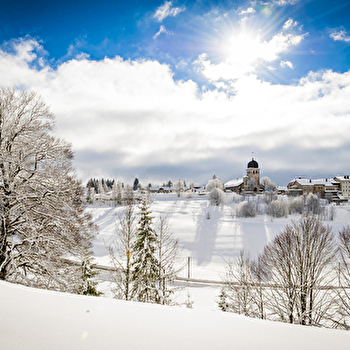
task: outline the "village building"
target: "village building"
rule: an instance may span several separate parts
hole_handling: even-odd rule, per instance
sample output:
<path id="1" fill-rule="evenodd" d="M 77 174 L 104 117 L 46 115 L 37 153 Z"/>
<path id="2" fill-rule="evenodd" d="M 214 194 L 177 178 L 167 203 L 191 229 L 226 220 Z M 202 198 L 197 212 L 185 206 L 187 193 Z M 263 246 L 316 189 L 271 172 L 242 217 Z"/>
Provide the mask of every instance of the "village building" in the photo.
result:
<path id="1" fill-rule="evenodd" d="M 341 195 L 347 200 L 349 200 L 350 198 L 350 180 L 349 175 L 345 175 L 343 176 L 335 176 L 333 180 L 338 183 L 339 183 Z"/>
<path id="2" fill-rule="evenodd" d="M 244 177 L 231 180 L 225 183 L 224 186 L 225 191 L 231 191 L 239 194 L 243 193 L 250 194 L 254 194 L 258 193 L 263 192 L 264 186 L 260 182 L 260 170 L 258 162 L 253 158 L 248 164 L 246 170 L 246 174 Z"/>
<path id="3" fill-rule="evenodd" d="M 350 195 L 350 179 L 345 179 L 338 177 L 338 180 L 334 179 L 308 179 L 304 177 L 298 177 L 291 180 L 287 186 L 286 193 L 291 196 L 308 195 L 309 193 L 316 194 L 320 198 L 324 198 L 330 201 L 342 201 L 346 200 L 341 188 L 342 186 L 348 190 L 347 194 Z"/>

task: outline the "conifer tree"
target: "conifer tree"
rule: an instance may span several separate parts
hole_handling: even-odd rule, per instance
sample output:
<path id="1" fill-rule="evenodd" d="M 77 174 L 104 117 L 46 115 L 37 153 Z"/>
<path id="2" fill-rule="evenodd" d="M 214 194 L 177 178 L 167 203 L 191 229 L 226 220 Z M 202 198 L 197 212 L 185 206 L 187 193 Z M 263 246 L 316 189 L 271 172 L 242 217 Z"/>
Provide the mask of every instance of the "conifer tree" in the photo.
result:
<path id="1" fill-rule="evenodd" d="M 151 215 L 151 210 L 146 198 L 143 197 L 140 208 L 140 212 L 139 227 L 138 227 L 136 240 L 133 249 L 134 256 L 133 267 L 133 287 L 132 294 L 135 299 L 142 302 L 148 302 L 159 303 L 160 300 L 158 288 L 159 284 L 159 262 L 156 255 L 157 247 L 157 235 L 155 231 L 152 227 L 152 222 L 153 218 Z"/>

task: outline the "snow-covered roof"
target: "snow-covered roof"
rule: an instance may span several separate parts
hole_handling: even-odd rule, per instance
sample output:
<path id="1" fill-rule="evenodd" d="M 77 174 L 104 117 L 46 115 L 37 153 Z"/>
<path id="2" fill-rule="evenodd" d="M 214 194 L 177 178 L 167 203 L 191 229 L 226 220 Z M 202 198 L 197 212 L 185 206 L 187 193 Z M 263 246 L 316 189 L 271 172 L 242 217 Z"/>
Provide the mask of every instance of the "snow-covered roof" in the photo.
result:
<path id="1" fill-rule="evenodd" d="M 236 178 L 238 179 L 234 179 L 229 181 L 224 184 L 225 189 L 226 188 L 235 187 L 237 187 L 244 183 L 243 178 Z"/>
<path id="2" fill-rule="evenodd" d="M 334 179 L 324 179 L 326 178 L 316 179 L 298 178 L 296 178 L 291 181 L 292 182 L 298 182 L 300 185 L 305 186 L 311 186 L 318 185 L 331 186 L 335 184 L 333 180 Z"/>
<path id="3" fill-rule="evenodd" d="M 342 176 L 337 176 L 334 178 L 340 181 L 350 181 L 349 176 L 350 175 L 346 175 Z"/>

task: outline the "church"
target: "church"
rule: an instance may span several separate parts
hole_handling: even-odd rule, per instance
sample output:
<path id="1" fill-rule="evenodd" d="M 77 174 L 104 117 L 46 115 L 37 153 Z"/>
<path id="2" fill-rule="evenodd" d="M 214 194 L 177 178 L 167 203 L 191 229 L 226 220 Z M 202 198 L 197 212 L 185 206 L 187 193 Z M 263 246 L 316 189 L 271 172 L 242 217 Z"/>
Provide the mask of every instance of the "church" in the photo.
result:
<path id="1" fill-rule="evenodd" d="M 251 161 L 247 165 L 246 171 L 246 175 L 242 178 L 234 179 L 229 181 L 224 184 L 225 191 L 231 191 L 239 194 L 243 193 L 250 194 L 254 194 L 262 192 L 264 189 L 260 182 L 260 170 L 258 162 L 252 157 Z"/>

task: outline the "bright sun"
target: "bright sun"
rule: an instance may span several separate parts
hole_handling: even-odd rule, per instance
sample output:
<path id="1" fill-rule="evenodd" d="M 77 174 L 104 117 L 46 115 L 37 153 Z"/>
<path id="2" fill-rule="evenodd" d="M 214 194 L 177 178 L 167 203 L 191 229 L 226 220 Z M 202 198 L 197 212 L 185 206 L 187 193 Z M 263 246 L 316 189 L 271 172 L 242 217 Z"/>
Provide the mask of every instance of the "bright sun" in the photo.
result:
<path id="1" fill-rule="evenodd" d="M 262 43 L 259 36 L 254 37 L 246 33 L 239 33 L 238 35 L 231 37 L 227 50 L 227 61 L 238 64 L 247 65 L 251 64 L 259 58 L 263 58 L 264 54 L 264 51 L 266 51 L 266 43 Z"/>

